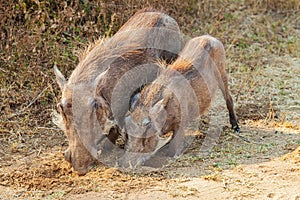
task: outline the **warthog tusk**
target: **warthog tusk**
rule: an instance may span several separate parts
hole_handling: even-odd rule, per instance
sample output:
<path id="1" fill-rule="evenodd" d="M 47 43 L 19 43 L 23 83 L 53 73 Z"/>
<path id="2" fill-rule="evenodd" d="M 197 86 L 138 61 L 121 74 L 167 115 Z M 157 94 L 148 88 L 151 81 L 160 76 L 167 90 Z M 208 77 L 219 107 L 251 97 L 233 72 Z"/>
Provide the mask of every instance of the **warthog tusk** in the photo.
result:
<path id="1" fill-rule="evenodd" d="M 158 140 L 154 153 L 155 153 L 160 149 L 166 145 L 172 138 L 172 135 L 170 135 L 170 136 L 166 138 L 161 138 L 163 137 L 158 136 Z"/>

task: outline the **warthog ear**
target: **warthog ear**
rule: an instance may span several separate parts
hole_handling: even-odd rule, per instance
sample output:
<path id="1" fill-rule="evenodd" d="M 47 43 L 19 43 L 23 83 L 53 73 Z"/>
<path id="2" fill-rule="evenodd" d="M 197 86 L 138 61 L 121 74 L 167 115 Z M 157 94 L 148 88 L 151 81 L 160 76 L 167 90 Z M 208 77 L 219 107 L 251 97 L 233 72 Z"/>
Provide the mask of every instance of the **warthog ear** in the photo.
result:
<path id="1" fill-rule="evenodd" d="M 60 72 L 56 65 L 54 65 L 54 74 L 55 72 L 57 82 L 61 90 L 63 90 L 65 83 L 66 85 L 66 80 L 62 73 Z"/>

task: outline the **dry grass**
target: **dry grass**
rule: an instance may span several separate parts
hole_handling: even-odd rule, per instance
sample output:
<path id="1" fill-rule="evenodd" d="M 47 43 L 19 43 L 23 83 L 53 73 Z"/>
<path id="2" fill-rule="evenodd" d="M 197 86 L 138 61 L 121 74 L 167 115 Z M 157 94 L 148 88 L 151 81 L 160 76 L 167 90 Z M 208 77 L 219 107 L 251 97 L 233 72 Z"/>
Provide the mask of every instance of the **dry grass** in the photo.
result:
<path id="1" fill-rule="evenodd" d="M 103 0 L 79 1 L 45 1 L 22 0 L 18 1 L 4 1 L 0 3 L 0 39 L 0 83 L 1 87 L 0 100 L 0 167 L 13 164 L 18 159 L 34 153 L 38 155 L 55 146 L 67 146 L 63 133 L 57 129 L 51 121 L 50 116 L 60 97 L 60 92 L 54 78 L 53 65 L 57 64 L 64 74 L 68 77 L 78 62 L 76 55 L 79 49 L 83 49 L 91 42 L 102 36 L 111 36 L 137 10 L 146 6 L 151 6 L 159 10 L 163 9 L 177 20 L 183 33 L 188 36 L 196 36 L 206 34 L 210 34 L 220 39 L 225 45 L 227 56 L 227 67 L 230 74 L 231 89 L 235 97 L 239 118 L 243 124 L 262 127 L 266 126 L 299 133 L 299 124 L 300 120 L 299 111 L 299 78 L 295 77 L 295 73 L 299 74 L 300 64 L 299 60 L 300 50 L 300 1 L 268 0 L 257 1 L 253 0 L 212 0 L 202 0 L 176 1 L 166 0 L 162 2 L 133 0 L 129 1 L 107 1 Z M 270 110 L 271 100 L 274 109 Z"/>

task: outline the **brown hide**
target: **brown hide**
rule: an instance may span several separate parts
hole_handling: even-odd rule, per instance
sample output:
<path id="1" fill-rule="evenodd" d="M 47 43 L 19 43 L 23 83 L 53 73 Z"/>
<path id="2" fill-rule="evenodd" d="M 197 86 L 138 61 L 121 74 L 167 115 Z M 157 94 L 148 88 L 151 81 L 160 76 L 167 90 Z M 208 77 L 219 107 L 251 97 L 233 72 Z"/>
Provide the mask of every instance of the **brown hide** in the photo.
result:
<path id="1" fill-rule="evenodd" d="M 174 156 L 182 153 L 184 142 L 183 131 L 178 132 L 182 125 L 181 121 L 188 117 L 190 119 L 183 123 L 188 123 L 205 113 L 209 110 L 213 98 L 218 87 L 221 89 L 226 102 L 229 113 L 231 124 L 236 131 L 239 131 L 236 117 L 233 108 L 232 98 L 229 94 L 227 76 L 225 69 L 225 51 L 221 42 L 210 36 L 207 35 L 195 38 L 189 41 L 179 55 L 176 61 L 165 69 L 153 83 L 143 89 L 139 99 L 135 108 L 127 113 L 125 121 L 125 127 L 128 137 L 126 146 L 127 153 L 125 163 L 129 162 L 133 165 L 137 165 L 146 161 L 149 157 L 153 156 L 158 149 L 156 146 L 166 133 L 173 132 L 172 139 L 169 145 L 168 154 Z M 176 85 L 182 79 L 186 80 L 193 91 L 195 98 L 192 98 L 192 93 L 186 93 L 187 88 L 177 88 L 177 95 L 168 85 L 172 84 Z M 187 110 L 181 110 L 183 103 L 187 105 Z M 120 161 L 124 164 L 124 159 Z"/>
<path id="2" fill-rule="evenodd" d="M 73 168 L 81 174 L 85 174 L 93 163 L 98 159 L 100 151 L 102 147 L 98 145 L 99 141 L 105 139 L 107 135 L 112 140 L 116 140 L 116 130 L 110 131 L 110 127 L 105 127 L 113 118 L 110 108 L 112 91 L 117 81 L 121 78 L 124 73 L 138 65 L 148 62 L 153 62 L 154 59 L 161 58 L 165 58 L 171 60 L 179 51 L 180 46 L 179 29 L 176 21 L 167 15 L 160 12 L 152 11 L 142 11 L 137 13 L 125 23 L 117 33 L 112 38 L 106 39 L 100 39 L 92 46 L 87 49 L 83 54 L 78 65 L 72 73 L 67 83 L 62 74 L 55 68 L 58 83 L 62 90 L 62 100 L 58 105 L 58 109 L 62 120 L 59 124 L 63 126 L 69 142 L 69 147 L 65 154 L 66 160 L 72 163 Z M 93 117 L 95 112 L 99 123 L 91 129 L 87 131 L 87 127 L 91 127 L 94 119 L 90 118 L 91 124 L 86 125 L 85 122 L 89 123 L 89 116 Z M 161 27 L 172 32 L 171 37 L 166 36 L 166 32 L 157 33 L 158 30 L 151 29 Z M 104 130 L 115 134 L 111 137 Z M 118 114 L 119 118 L 127 112 L 123 110 L 122 114 Z M 162 49 L 156 49 L 157 45 L 163 45 L 158 47 Z M 96 126 L 99 130 L 94 130 Z M 155 37 L 151 36 L 156 33 Z M 122 93 L 127 94 L 126 91 Z"/>

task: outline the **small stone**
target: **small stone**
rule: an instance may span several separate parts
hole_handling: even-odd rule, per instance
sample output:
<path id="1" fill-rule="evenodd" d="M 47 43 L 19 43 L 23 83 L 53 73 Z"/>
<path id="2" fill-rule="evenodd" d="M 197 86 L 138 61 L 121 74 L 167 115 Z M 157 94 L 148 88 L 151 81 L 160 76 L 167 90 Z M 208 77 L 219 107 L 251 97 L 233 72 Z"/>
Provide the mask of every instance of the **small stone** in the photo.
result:
<path id="1" fill-rule="evenodd" d="M 275 194 L 274 193 L 270 193 L 266 196 L 269 198 L 274 198 L 275 196 Z"/>

